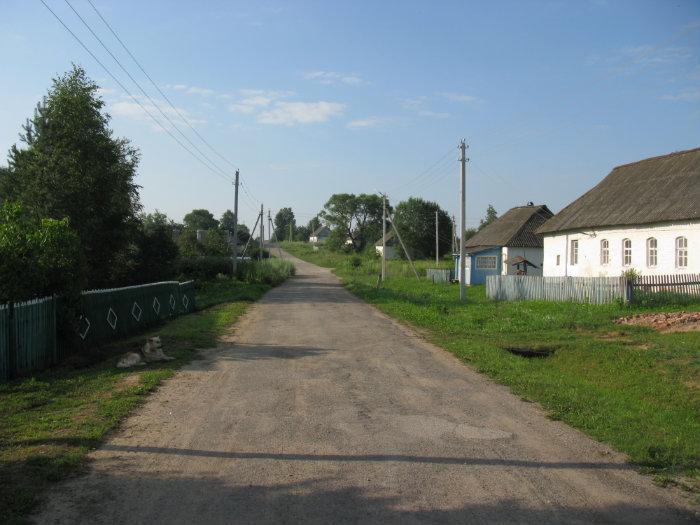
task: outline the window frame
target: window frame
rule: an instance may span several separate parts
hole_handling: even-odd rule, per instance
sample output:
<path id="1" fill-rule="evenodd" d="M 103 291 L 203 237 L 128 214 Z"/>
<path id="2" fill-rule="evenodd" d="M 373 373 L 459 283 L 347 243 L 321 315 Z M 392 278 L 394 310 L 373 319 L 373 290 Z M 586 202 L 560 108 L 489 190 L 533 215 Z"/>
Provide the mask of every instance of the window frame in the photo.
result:
<path id="1" fill-rule="evenodd" d="M 684 269 L 688 267 L 688 241 L 687 237 L 683 236 L 678 236 L 675 240 L 675 267 L 678 269 Z M 683 246 L 679 246 L 681 241 L 683 242 Z M 681 258 L 684 264 L 680 264 Z"/>
<path id="2" fill-rule="evenodd" d="M 579 239 L 570 239 L 570 265 L 573 266 L 578 264 L 579 254 Z"/>
<path id="3" fill-rule="evenodd" d="M 650 237 L 646 239 L 646 266 L 649 268 L 653 268 L 657 267 L 658 263 L 658 240 L 654 237 Z M 652 241 L 655 244 L 652 248 Z"/>
<path id="4" fill-rule="evenodd" d="M 608 239 L 601 239 L 600 244 L 600 264 L 604 266 L 608 265 L 610 262 L 610 244 Z"/>
<path id="5" fill-rule="evenodd" d="M 476 256 L 475 266 L 477 270 L 497 270 L 498 260 L 497 256 L 493 255 L 491 256 L 483 255 L 481 256 Z M 489 265 L 490 266 L 485 266 L 480 263 L 485 260 L 493 261 L 493 266 Z"/>
<path id="6" fill-rule="evenodd" d="M 622 241 L 622 267 L 628 267 L 632 265 L 632 242 L 630 238 L 624 238 Z M 629 248 L 627 248 L 626 244 L 629 244 Z"/>

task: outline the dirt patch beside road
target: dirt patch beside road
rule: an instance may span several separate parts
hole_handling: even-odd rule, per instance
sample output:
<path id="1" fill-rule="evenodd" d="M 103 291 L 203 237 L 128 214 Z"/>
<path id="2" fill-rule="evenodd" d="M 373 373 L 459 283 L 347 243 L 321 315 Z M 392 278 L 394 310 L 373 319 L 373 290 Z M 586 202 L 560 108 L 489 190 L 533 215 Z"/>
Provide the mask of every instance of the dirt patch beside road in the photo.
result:
<path id="1" fill-rule="evenodd" d="M 670 313 L 657 313 L 641 314 L 620 318 L 615 321 L 616 324 L 627 325 L 646 326 L 660 331 L 667 332 L 696 331 L 700 330 L 700 312 L 672 312 Z"/>

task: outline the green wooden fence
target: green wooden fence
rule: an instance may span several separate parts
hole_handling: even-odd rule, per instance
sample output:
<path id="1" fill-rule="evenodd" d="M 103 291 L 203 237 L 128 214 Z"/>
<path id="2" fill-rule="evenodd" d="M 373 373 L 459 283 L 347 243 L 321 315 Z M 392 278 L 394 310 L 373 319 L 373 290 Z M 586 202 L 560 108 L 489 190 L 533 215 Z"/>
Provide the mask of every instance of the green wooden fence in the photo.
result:
<path id="1" fill-rule="evenodd" d="M 75 335 L 58 341 L 57 311 L 60 299 L 51 297 L 15 304 L 11 313 L 9 306 L 0 306 L 0 380 L 42 369 L 59 362 L 72 351 L 88 349 L 106 342 L 130 336 L 170 318 L 192 312 L 195 307 L 194 281 L 182 283 L 170 281 L 129 287 L 87 291 L 82 293 Z M 63 330 L 69 334 L 74 330 Z"/>

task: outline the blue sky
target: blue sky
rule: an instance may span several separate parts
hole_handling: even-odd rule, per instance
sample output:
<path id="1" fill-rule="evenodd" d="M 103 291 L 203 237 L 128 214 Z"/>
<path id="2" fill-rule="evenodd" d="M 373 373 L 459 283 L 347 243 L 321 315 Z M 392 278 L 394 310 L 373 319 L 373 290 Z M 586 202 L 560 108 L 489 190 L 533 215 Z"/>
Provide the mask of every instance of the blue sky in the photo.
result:
<path id="1" fill-rule="evenodd" d="M 458 140 L 465 138 L 469 145 L 467 217 L 473 225 L 491 202 L 500 212 L 531 200 L 559 210 L 606 175 L 615 165 L 700 145 L 700 1 L 520 1 L 508 2 L 322 1 L 268 2 L 92 0 L 176 107 L 217 150 L 239 167 L 245 190 L 241 198 L 241 218 L 251 226 L 261 200 L 272 211 L 290 205 L 304 224 L 334 192 L 388 192 L 394 203 L 411 195 L 431 199 L 456 215 L 459 192 Z M 178 221 L 190 209 L 206 207 L 218 216 L 233 205 L 233 187 L 203 167 L 152 122 L 37 0 L 3 0 L 0 12 L 1 85 L 0 146 L 6 152 L 52 79 L 78 62 L 101 85 L 116 135 L 128 137 L 142 152 L 138 181 L 145 210 L 160 209 Z M 83 26 L 63 0 L 45 0 L 135 96 L 140 93 Z M 70 1 L 152 96 L 158 94 L 129 59 L 85 0 Z M 199 144 L 223 169 L 233 170 Z M 162 106 L 177 124 L 176 113 Z"/>

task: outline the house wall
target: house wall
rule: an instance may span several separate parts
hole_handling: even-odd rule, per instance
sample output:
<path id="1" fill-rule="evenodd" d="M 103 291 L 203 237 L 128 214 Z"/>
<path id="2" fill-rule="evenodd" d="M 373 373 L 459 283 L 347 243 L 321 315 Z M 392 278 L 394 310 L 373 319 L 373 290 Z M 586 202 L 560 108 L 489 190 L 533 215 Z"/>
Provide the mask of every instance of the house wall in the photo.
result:
<path id="1" fill-rule="evenodd" d="M 516 267 L 507 263 L 507 261 L 517 256 L 521 256 L 539 267 L 536 268 L 528 266 L 527 275 L 541 276 L 544 257 L 544 252 L 543 248 L 504 247 L 501 250 L 501 275 L 515 275 L 517 271 Z"/>
<path id="2" fill-rule="evenodd" d="M 395 259 L 397 256 L 396 251 L 394 246 L 387 246 L 386 249 L 386 259 Z M 376 252 L 380 257 L 382 255 L 383 247 L 381 246 L 375 246 Z"/>
<path id="3" fill-rule="evenodd" d="M 471 284 L 471 258 L 468 254 L 465 260 L 465 284 L 467 285 Z M 460 255 L 455 255 L 454 259 L 455 268 L 454 273 L 455 278 L 458 282 L 460 279 L 460 265 L 459 263 L 460 259 Z"/>
<path id="4" fill-rule="evenodd" d="M 473 285 L 481 284 L 485 284 L 487 275 L 498 275 L 501 273 L 502 263 L 502 259 L 501 248 L 493 248 L 470 254 L 468 254 L 470 261 L 470 265 L 471 269 L 469 283 Z M 495 268 L 491 269 L 477 268 L 477 261 L 478 257 L 492 257 L 492 256 L 496 258 Z"/>
<path id="5" fill-rule="evenodd" d="M 618 276 L 628 269 L 632 268 L 644 275 L 700 273 L 700 221 L 667 223 L 624 228 L 607 228 L 544 236 L 544 276 Z M 688 266 L 684 269 L 676 268 L 675 253 L 675 239 L 682 235 L 688 239 Z M 646 240 L 651 237 L 657 238 L 657 267 L 647 267 L 646 254 Z M 630 266 L 622 266 L 623 258 L 622 242 L 626 237 L 632 241 L 632 261 Z M 579 240 L 579 257 L 578 264 L 570 264 L 570 241 L 575 239 Z M 601 264 L 601 239 L 609 240 L 609 263 L 605 265 Z M 560 264 L 556 264 L 556 255 L 560 256 Z"/>

